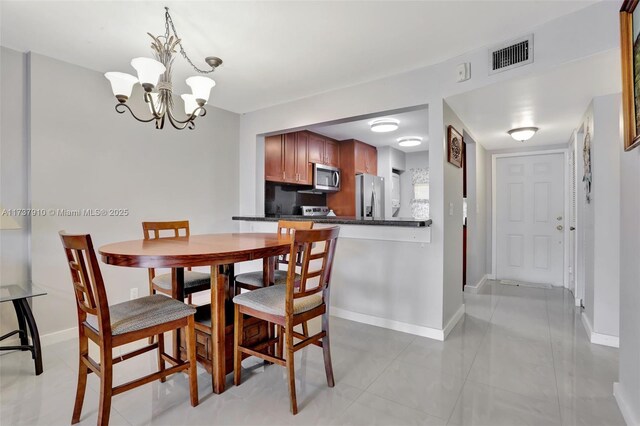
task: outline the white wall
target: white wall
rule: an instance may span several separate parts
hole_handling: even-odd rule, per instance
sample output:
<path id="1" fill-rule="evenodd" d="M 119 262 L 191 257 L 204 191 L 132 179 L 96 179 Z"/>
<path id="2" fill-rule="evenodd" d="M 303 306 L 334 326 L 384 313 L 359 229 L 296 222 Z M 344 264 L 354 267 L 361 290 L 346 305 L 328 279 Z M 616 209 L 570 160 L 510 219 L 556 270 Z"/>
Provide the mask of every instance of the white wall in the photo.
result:
<path id="1" fill-rule="evenodd" d="M 488 248 L 487 213 L 490 208 L 488 201 L 490 197 L 490 191 L 487 191 L 487 183 L 490 156 L 481 144 L 475 142 L 470 135 L 465 134 L 467 169 L 467 258 L 466 285 L 477 286 L 491 268 L 487 266 Z"/>
<path id="2" fill-rule="evenodd" d="M 387 218 L 392 217 L 391 198 L 391 153 L 393 148 L 389 146 L 383 147 L 377 149 L 377 171 L 379 176 L 384 178 L 384 217 Z"/>
<path id="3" fill-rule="evenodd" d="M 584 137 L 578 139 L 579 164 L 577 206 L 579 255 L 578 256 L 578 278 L 584 289 L 584 314 L 592 332 L 617 339 L 619 335 L 620 273 L 619 257 L 620 252 L 620 159 L 618 148 L 621 139 L 620 130 L 621 98 L 620 93 L 594 98 L 585 114 L 579 129 L 591 135 L 591 166 L 592 170 L 591 203 L 586 203 L 583 175 L 583 155 Z"/>
<path id="4" fill-rule="evenodd" d="M 463 228 L 463 170 L 447 162 L 446 154 L 444 154 L 445 181 L 444 196 L 445 219 L 444 260 L 444 312 L 445 318 L 451 318 L 462 303 L 462 298 Z M 443 101 L 444 116 L 443 125 L 443 130 L 446 139 L 448 125 L 452 125 L 460 134 L 469 133 L 468 129 L 447 103 Z"/>
<path id="5" fill-rule="evenodd" d="M 638 257 L 640 249 L 640 147 L 628 152 L 623 152 L 619 143 L 618 148 L 621 165 L 620 245 L 620 339 L 619 362 L 619 383 L 614 384 L 614 393 L 626 420 L 629 425 L 640 425 L 640 308 L 640 264 Z"/>
<path id="6" fill-rule="evenodd" d="M 0 54 L 0 203 L 4 209 L 19 208 L 28 208 L 27 185 L 27 148 L 26 85 L 26 58 L 24 54 L 2 47 L 0 47 Z M 13 217 L 23 229 L 0 231 L 0 281 L 2 285 L 17 284 L 25 284 L 29 279 L 28 237 L 29 217 Z M 0 335 L 17 328 L 16 316 L 12 304 L 2 303 L 0 307 Z"/>
<path id="7" fill-rule="evenodd" d="M 72 289 L 66 264 L 57 231 L 91 233 L 96 249 L 105 243 L 142 238 L 141 221 L 146 220 L 166 220 L 189 219 L 193 233 L 235 231 L 237 226 L 230 217 L 238 212 L 238 115 L 209 106 L 206 116 L 197 120 L 195 130 L 155 129 L 153 123 L 139 123 L 127 114 L 119 115 L 114 110 L 115 100 L 112 96 L 108 82 L 100 73 L 36 54 L 31 54 L 30 75 L 31 92 L 30 107 L 30 169 L 31 199 L 33 207 L 46 209 L 129 208 L 129 215 L 124 217 L 62 217 L 56 216 L 34 217 L 32 225 L 32 273 L 34 282 L 47 288 L 49 295 L 34 302 L 36 315 L 42 335 L 74 327 L 76 320 Z M 128 300 L 130 287 L 139 287 L 141 296 L 147 293 L 147 275 L 144 269 L 120 268 L 101 264 L 110 304 Z M 148 113 L 145 105 L 133 104 L 141 115 Z M 134 92 L 132 102 L 142 93 Z"/>
<path id="8" fill-rule="evenodd" d="M 594 132 L 592 144 L 593 170 L 592 192 L 594 205 L 594 255 L 595 309 L 596 317 L 594 325 L 594 332 L 619 337 L 619 322 L 620 244 L 620 158 L 618 150 L 620 143 L 621 94 L 614 94 L 595 98 L 593 103 L 594 111 Z"/>
<path id="9" fill-rule="evenodd" d="M 533 29 L 523 29 L 523 33 L 533 31 L 536 38 L 536 60 L 534 64 L 491 76 L 482 70 L 488 70 L 488 57 L 486 49 L 479 49 L 435 65 L 373 81 L 324 93 L 311 97 L 244 114 L 241 118 L 240 131 L 240 157 L 247 166 L 240 175 L 240 213 L 246 215 L 261 214 L 263 206 L 263 139 L 259 135 L 272 132 L 300 129 L 310 125 L 419 105 L 427 105 L 430 134 L 430 208 L 432 223 L 431 241 L 423 254 L 424 262 L 414 272 L 417 287 L 430 289 L 424 304 L 427 317 L 435 320 L 429 327 L 446 324 L 455 305 L 461 306 L 461 269 L 460 252 L 456 253 L 455 242 L 448 248 L 447 259 L 456 259 L 445 262 L 445 232 L 451 220 L 452 227 L 461 226 L 461 218 L 445 216 L 445 205 L 448 213 L 448 201 L 455 202 L 458 193 L 445 194 L 449 186 L 462 189 L 453 173 L 448 170 L 444 153 L 445 143 L 443 101 L 446 97 L 502 81 L 546 71 L 564 63 L 617 47 L 618 43 L 618 5 L 608 2 L 600 2 L 577 12 L 560 18 Z M 474 71 L 471 79 L 463 83 L 457 83 L 455 69 L 461 62 L 471 62 Z M 454 205 L 454 214 L 461 214 L 461 194 L 460 205 Z M 445 281 L 445 268 L 451 268 Z M 452 235 L 458 235 L 454 227 Z M 443 299 L 446 307 L 443 312 Z"/>
<path id="10" fill-rule="evenodd" d="M 412 182 L 412 176 L 411 169 L 420 168 L 424 168 L 429 169 L 429 151 L 420 151 L 418 152 L 406 153 L 405 158 L 405 171 L 400 176 L 401 198 L 401 207 L 399 211 L 398 217 L 412 217 L 411 202 L 414 198 L 414 190 Z"/>

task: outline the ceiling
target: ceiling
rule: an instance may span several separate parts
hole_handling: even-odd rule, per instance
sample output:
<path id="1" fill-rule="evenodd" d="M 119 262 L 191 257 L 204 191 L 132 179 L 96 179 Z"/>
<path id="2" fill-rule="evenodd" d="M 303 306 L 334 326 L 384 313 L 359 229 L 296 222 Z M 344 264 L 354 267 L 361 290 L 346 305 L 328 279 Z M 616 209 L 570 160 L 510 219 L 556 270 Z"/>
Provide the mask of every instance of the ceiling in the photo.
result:
<path id="1" fill-rule="evenodd" d="M 147 30 L 155 35 L 164 34 L 164 5 L 169 6 L 179 35 L 183 38 L 185 48 L 194 61 L 202 66 L 204 56 L 220 56 L 225 62 L 213 75 L 218 84 L 214 89 L 210 104 L 236 112 L 246 112 L 436 63 L 471 50 L 519 36 L 536 26 L 589 5 L 594 1 L 390 1 L 256 1 L 211 1 L 207 2 L 93 1 L 4 1 L 0 3 L 0 38 L 2 45 L 20 51 L 31 51 L 102 72 L 111 71 L 134 72 L 128 63 L 132 57 L 152 55 Z M 193 74 L 183 59 L 177 58 L 174 76 L 175 92 L 182 93 L 188 91 L 183 79 Z"/>
<path id="2" fill-rule="evenodd" d="M 365 119 L 358 119 L 336 124 L 323 124 L 306 127 L 310 130 L 332 138 L 338 140 L 355 139 L 377 147 L 390 146 L 405 152 L 415 152 L 428 150 L 428 108 L 424 108 L 406 112 L 390 114 L 383 114 L 371 117 L 369 116 Z M 386 133 L 380 133 L 372 132 L 369 123 L 376 118 L 394 118 L 399 121 L 399 128 L 394 131 Z M 398 145 L 397 139 L 405 136 L 415 136 L 422 137 L 423 141 L 421 145 L 414 147 L 402 147 Z"/>
<path id="3" fill-rule="evenodd" d="M 620 92 L 621 78 L 619 50 L 615 49 L 558 67 L 549 72 L 522 79 L 512 80 L 478 89 L 448 98 L 447 102 L 465 124 L 476 140 L 488 150 L 493 150 L 526 146 L 541 146 L 567 143 L 574 128 L 578 126 L 581 119 L 593 97 Z M 540 129 L 533 138 L 524 143 L 513 140 L 507 133 L 511 128 L 534 126 Z"/>

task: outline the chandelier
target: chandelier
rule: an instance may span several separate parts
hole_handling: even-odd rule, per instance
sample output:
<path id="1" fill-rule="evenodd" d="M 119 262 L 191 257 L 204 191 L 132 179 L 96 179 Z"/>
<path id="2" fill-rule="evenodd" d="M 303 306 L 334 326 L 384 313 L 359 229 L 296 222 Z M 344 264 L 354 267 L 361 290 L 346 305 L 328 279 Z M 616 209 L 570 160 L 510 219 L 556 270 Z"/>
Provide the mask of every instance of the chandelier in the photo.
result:
<path id="1" fill-rule="evenodd" d="M 187 78 L 186 83 L 192 90 L 192 94 L 181 94 L 187 118 L 183 121 L 175 117 L 173 113 L 172 81 L 171 76 L 176 47 L 180 48 L 180 53 L 196 72 L 203 74 L 212 73 L 223 61 L 217 57 L 206 57 L 205 62 L 212 68 L 208 70 L 201 70 L 195 65 L 186 54 L 169 13 L 169 8 L 165 6 L 165 35 L 156 37 L 151 34 L 147 33 L 153 40 L 151 44 L 155 59 L 143 57 L 135 58 L 131 61 L 131 65 L 137 72 L 137 77 L 126 73 L 116 72 L 105 72 L 105 77 L 110 81 L 113 93 L 118 101 L 115 107 L 116 111 L 121 114 L 128 110 L 135 119 L 141 122 L 148 122 L 155 121 L 155 129 L 163 129 L 166 120 L 176 129 L 195 128 L 195 119 L 206 114 L 204 106 L 208 101 L 211 89 L 215 86 L 215 81 L 202 75 Z M 141 118 L 136 115 L 126 102 L 130 96 L 134 85 L 139 82 L 144 90 L 144 99 L 151 113 L 151 118 Z"/>

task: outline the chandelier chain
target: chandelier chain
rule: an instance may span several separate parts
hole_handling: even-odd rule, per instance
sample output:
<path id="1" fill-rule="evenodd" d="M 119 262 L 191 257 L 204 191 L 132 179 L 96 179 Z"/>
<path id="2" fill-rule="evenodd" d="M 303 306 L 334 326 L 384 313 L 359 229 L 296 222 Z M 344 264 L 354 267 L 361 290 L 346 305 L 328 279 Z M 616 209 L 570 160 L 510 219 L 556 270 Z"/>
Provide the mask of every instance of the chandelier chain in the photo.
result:
<path id="1" fill-rule="evenodd" d="M 180 38 L 178 35 L 171 17 L 169 13 L 169 8 L 165 7 L 166 12 L 165 13 L 166 22 L 165 23 L 165 36 L 168 41 L 170 34 L 170 28 L 175 37 L 179 40 L 178 44 L 180 48 L 180 53 L 184 58 L 192 67 L 196 72 L 203 74 L 208 74 L 214 72 L 215 68 L 208 70 L 203 70 L 197 67 L 191 60 L 188 56 L 183 46 Z"/>

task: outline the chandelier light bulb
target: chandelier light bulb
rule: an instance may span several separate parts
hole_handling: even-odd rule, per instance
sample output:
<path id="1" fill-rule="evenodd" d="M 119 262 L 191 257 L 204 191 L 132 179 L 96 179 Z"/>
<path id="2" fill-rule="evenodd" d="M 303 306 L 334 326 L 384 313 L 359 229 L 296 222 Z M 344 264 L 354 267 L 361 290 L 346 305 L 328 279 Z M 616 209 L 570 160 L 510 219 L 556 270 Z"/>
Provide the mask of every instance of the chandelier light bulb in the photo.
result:
<path id="1" fill-rule="evenodd" d="M 191 115 L 199 106 L 194 95 L 192 94 L 182 94 L 181 97 L 183 99 L 184 103 L 184 108 L 185 112 L 187 115 Z"/>
<path id="2" fill-rule="evenodd" d="M 399 126 L 399 121 L 395 119 L 387 118 L 383 118 L 381 119 L 377 119 L 369 123 L 370 125 L 371 131 L 379 133 L 391 132 L 397 130 Z"/>
<path id="3" fill-rule="evenodd" d="M 186 84 L 191 87 L 193 96 L 196 101 L 201 106 L 205 104 L 209 99 L 211 89 L 216 85 L 215 81 L 207 77 L 199 76 L 194 76 L 186 79 Z"/>
<path id="4" fill-rule="evenodd" d="M 526 141 L 532 138 L 539 129 L 536 127 L 523 127 L 510 130 L 508 133 L 514 140 L 522 142 Z"/>
<path id="5" fill-rule="evenodd" d="M 106 78 L 110 81 L 112 90 L 114 95 L 120 102 L 124 102 L 130 97 L 133 87 L 139 80 L 134 76 L 126 73 L 116 72 L 108 72 L 104 74 Z"/>
<path id="6" fill-rule="evenodd" d="M 141 57 L 132 59 L 131 64 L 134 69 L 136 69 L 138 75 L 138 79 L 147 92 L 149 92 L 157 85 L 160 75 L 166 71 L 165 66 L 160 62 L 150 58 Z"/>

